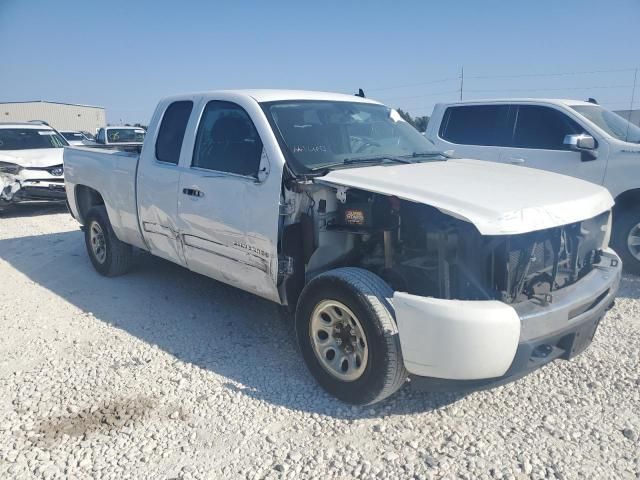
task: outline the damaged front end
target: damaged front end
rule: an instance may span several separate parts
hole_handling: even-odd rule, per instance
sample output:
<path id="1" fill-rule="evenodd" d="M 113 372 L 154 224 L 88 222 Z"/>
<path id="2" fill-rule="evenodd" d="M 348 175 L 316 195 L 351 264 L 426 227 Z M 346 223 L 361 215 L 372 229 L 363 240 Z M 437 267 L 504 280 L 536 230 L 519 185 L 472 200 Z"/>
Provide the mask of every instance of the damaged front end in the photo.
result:
<path id="1" fill-rule="evenodd" d="M 347 200 L 329 226 L 330 230 L 348 231 L 357 237 L 355 247 L 360 265 L 380 275 L 396 290 L 416 295 L 445 299 L 468 300 L 498 300 L 508 305 L 534 299 L 544 304 L 552 302 L 554 292 L 575 283 L 586 275 L 601 261 L 602 253 L 608 242 L 610 212 L 606 211 L 590 219 L 565 225 L 527 233 L 507 235 L 482 235 L 473 224 L 451 217 L 432 207 L 398 199 L 350 191 Z"/>
<path id="2" fill-rule="evenodd" d="M 24 167 L 14 163 L 0 162 L 0 206 L 26 201 L 60 201 L 65 199 L 64 172 L 62 165 L 57 165 L 42 167 Z"/>
<path id="3" fill-rule="evenodd" d="M 0 162 L 0 206 L 10 203 L 13 199 L 14 195 L 20 190 L 21 184 L 18 177 L 22 169 L 19 165 L 6 162 Z"/>

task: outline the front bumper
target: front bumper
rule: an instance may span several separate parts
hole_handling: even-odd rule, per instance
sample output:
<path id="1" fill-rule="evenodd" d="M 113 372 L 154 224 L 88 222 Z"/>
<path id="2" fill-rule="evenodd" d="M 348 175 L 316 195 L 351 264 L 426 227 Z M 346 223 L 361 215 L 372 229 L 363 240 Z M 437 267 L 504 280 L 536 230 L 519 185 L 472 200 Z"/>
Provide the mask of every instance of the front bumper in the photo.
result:
<path id="1" fill-rule="evenodd" d="M 23 170 L 17 175 L 13 175 L 3 174 L 0 179 L 0 204 L 6 205 L 12 203 L 16 203 L 28 201 L 56 201 L 65 200 L 66 196 L 64 183 L 64 179 L 59 177 L 55 177 L 45 172 Z M 51 178 L 37 178 L 46 176 Z"/>
<path id="2" fill-rule="evenodd" d="M 547 304 L 532 300 L 512 306 L 496 301 L 463 301 L 426 298 L 395 292 L 393 300 L 405 365 L 417 387 L 433 391 L 467 391 L 489 388 L 515 380 L 558 358 L 569 359 L 582 352 L 591 342 L 599 323 L 613 303 L 620 282 L 622 267 L 620 260 L 612 250 L 606 250 L 601 263 L 577 283 L 552 293 L 552 302 Z"/>

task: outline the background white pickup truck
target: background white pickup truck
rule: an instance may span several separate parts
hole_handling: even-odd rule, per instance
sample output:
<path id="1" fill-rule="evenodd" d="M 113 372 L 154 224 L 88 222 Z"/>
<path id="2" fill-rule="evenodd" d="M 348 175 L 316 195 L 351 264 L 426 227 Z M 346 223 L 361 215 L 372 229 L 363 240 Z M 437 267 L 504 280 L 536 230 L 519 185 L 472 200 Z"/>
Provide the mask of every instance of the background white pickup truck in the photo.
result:
<path id="1" fill-rule="evenodd" d="M 348 402 L 368 405 L 396 392 L 409 375 L 429 389 L 478 388 L 512 380 L 557 358 L 571 358 L 588 346 L 619 286 L 621 263 L 608 245 L 612 196 L 601 186 L 547 172 L 471 160 L 452 160 L 430 149 L 430 143 L 390 108 L 365 98 L 314 92 L 254 90 L 210 92 L 177 96 L 162 100 L 155 111 L 140 155 L 86 148 L 70 148 L 65 151 L 66 185 L 70 211 L 84 227 L 87 250 L 95 269 L 108 276 L 124 273 L 131 264 L 133 246 L 295 310 L 295 329 L 304 360 L 317 381 L 331 393 Z"/>
<path id="2" fill-rule="evenodd" d="M 624 118 L 594 103 L 571 100 L 520 99 L 488 100 L 435 105 L 425 136 L 441 150 L 453 150 L 455 156 L 513 164 L 552 171 L 579 178 L 605 186 L 614 197 L 612 246 L 622 258 L 628 270 L 640 274 L 640 128 L 630 123 Z"/>
<path id="3" fill-rule="evenodd" d="M 143 144 L 144 138 L 146 132 L 143 128 L 126 126 L 110 126 L 102 128 L 97 131 L 95 143 L 104 147 L 109 147 L 120 150 L 129 151 L 138 151 Z"/>

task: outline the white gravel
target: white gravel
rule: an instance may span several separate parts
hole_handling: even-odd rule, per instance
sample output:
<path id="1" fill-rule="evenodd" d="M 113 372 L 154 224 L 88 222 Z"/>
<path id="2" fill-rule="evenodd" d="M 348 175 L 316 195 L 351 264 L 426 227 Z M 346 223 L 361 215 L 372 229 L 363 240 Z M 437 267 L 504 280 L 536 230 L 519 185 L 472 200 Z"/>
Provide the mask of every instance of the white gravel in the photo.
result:
<path id="1" fill-rule="evenodd" d="M 465 396 L 420 393 L 407 386 L 389 400 L 372 408 L 352 408 L 330 397 L 316 385 L 301 362 L 290 330 L 272 304 L 146 255 L 140 255 L 136 269 L 125 277 L 102 279 L 90 266 L 78 226 L 61 208 L 24 207 L 0 219 L 0 478 L 352 478 L 564 478 L 640 478 L 640 278 L 626 277 L 616 306 L 607 316 L 590 348 L 572 362 L 557 362 L 511 385 Z"/>

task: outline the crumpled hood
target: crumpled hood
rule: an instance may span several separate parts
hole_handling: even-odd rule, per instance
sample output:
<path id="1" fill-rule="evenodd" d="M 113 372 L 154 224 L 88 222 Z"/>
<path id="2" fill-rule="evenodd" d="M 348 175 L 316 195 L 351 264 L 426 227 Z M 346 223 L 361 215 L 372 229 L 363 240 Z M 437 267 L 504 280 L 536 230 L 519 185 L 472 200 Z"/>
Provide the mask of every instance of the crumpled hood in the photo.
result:
<path id="1" fill-rule="evenodd" d="M 591 218 L 611 208 L 614 202 L 610 194 L 605 188 L 579 179 L 545 171 L 523 167 L 469 159 L 452 159 L 444 161 L 351 168 L 332 171 L 314 181 L 335 186 L 345 186 L 388 195 L 393 195 L 399 198 L 432 206 L 452 216 L 470 222 L 484 235 L 518 234 L 550 228 Z"/>
<path id="2" fill-rule="evenodd" d="M 47 148 L 45 149 L 16 150 L 0 151 L 0 162 L 7 162 L 17 164 L 23 167 L 48 167 L 63 164 L 63 156 L 64 148 Z"/>

